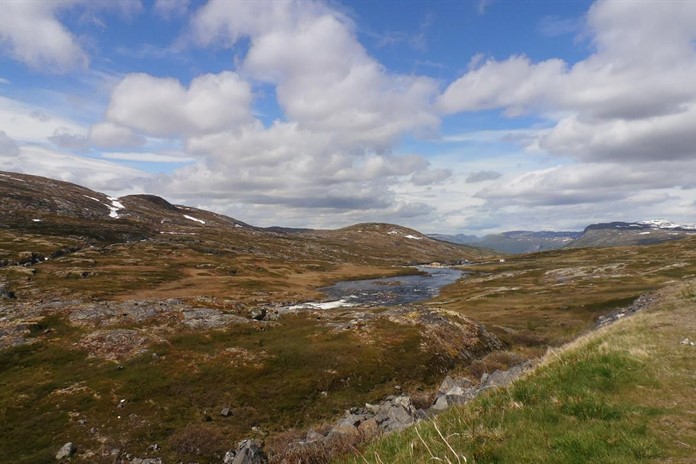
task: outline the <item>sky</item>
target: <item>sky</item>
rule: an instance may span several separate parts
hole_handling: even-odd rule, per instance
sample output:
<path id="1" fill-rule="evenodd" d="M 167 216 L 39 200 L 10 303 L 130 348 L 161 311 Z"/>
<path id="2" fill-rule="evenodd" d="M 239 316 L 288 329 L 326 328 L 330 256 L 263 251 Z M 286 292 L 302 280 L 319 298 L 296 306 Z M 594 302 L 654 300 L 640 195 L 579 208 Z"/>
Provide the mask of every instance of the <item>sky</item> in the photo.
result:
<path id="1" fill-rule="evenodd" d="M 684 0 L 547 0 L 377 1 L 101 0 L 3 0 L 0 18 L 0 170 L 30 173 L 72 182 L 115 196 L 137 193 L 155 193 L 174 203 L 209 209 L 258 226 L 336 228 L 362 222 L 390 222 L 432 233 L 488 234 L 507 230 L 580 230 L 592 223 L 663 218 L 684 223 L 696 223 L 696 1 Z"/>

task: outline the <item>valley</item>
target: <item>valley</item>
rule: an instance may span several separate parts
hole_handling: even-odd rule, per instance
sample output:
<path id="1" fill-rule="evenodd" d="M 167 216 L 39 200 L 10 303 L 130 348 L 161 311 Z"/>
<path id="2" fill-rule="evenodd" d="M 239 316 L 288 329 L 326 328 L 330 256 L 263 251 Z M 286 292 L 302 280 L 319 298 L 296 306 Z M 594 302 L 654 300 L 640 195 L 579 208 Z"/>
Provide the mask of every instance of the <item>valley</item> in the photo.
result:
<path id="1" fill-rule="evenodd" d="M 137 195 L 116 199 L 67 183 L 13 173 L 1 173 L 0 182 L 0 462 L 50 462 L 66 442 L 76 446 L 71 462 L 219 462 L 245 438 L 259 441 L 272 462 L 280 462 L 312 433 L 324 438 L 347 409 L 406 395 L 415 409 L 428 410 L 436 398 L 437 388 L 447 374 L 466 378 L 477 384 L 486 375 L 517 366 L 594 329 L 603 316 L 632 305 L 639 297 L 686 282 L 696 277 L 696 237 L 638 246 L 563 249 L 504 257 L 492 251 L 434 240 L 414 230 L 390 224 L 360 224 L 337 230 L 268 230 L 203 210 L 171 204 L 157 196 Z M 348 298 L 363 279 L 387 278 L 375 286 L 389 294 L 421 271 L 412 266 L 437 263 L 447 273 L 464 272 L 422 301 L 399 300 L 399 304 L 356 299 L 354 305 L 329 307 L 302 305 Z M 333 459 L 335 449 L 313 450 L 316 456 Z M 344 452 L 364 439 L 355 435 L 342 445 Z M 333 293 L 329 288 L 343 285 L 347 293 Z M 335 440 L 326 446 L 340 449 Z"/>

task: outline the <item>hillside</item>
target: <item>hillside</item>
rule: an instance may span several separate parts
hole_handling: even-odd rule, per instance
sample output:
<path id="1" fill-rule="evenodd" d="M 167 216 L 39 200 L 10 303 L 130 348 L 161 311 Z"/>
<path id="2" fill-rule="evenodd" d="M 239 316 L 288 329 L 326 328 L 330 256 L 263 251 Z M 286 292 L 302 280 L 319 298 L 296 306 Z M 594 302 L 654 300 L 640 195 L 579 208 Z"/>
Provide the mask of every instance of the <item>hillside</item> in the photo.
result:
<path id="1" fill-rule="evenodd" d="M 404 432 L 389 436 L 360 451 L 360 456 L 339 461 L 345 463 L 400 463 L 427 462 L 512 463 L 527 462 L 556 464 L 582 462 L 640 463 L 646 462 L 692 463 L 696 447 L 696 431 L 693 426 L 696 397 L 692 394 L 696 385 L 693 374 L 696 370 L 696 343 L 692 343 L 696 329 L 694 288 L 696 282 L 692 279 L 671 286 L 655 295 L 655 302 L 643 312 L 585 336 L 579 340 L 547 354 L 540 365 L 510 386 L 492 389 L 467 404 L 453 408 L 430 422 L 423 422 Z"/>
<path id="2" fill-rule="evenodd" d="M 112 297 L 132 295 L 139 290 L 138 296 L 178 298 L 222 293 L 248 300 L 247 286 L 254 286 L 257 292 L 265 291 L 269 301 L 301 301 L 315 296 L 314 288 L 320 283 L 336 280 L 349 276 L 380 275 L 402 272 L 392 266 L 436 261 L 455 262 L 480 258 L 486 254 L 483 250 L 439 242 L 406 228 L 389 225 L 355 227 L 332 231 L 305 231 L 301 233 L 264 230 L 216 213 L 171 203 L 152 195 L 132 195 L 117 199 L 76 185 L 40 177 L 0 172 L 0 252 L 7 263 L 17 263 L 33 255 L 40 263 L 52 256 L 62 258 L 44 264 L 42 273 L 28 285 L 22 282 L 13 283 L 19 295 L 25 292 L 48 292 L 90 294 Z M 86 273 L 87 279 L 75 283 L 54 276 Z"/>

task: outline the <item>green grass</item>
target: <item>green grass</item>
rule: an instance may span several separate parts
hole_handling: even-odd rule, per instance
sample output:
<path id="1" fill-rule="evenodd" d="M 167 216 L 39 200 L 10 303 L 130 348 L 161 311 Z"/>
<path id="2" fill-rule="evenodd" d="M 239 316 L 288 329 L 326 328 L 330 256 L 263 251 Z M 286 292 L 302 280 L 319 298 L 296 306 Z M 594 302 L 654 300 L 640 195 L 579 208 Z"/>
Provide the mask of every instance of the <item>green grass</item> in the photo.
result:
<path id="1" fill-rule="evenodd" d="M 431 422 L 424 422 L 403 433 L 387 436 L 362 450 L 359 456 L 344 458 L 340 463 L 416 463 L 420 462 L 475 463 L 585 463 L 690 462 L 696 450 L 696 430 L 694 426 L 696 357 L 693 348 L 677 345 L 683 333 L 693 333 L 696 328 L 696 304 L 689 298 L 691 286 L 673 289 L 660 308 L 620 322 L 548 356 L 544 365 L 506 389 L 491 391 L 465 406 L 450 410 Z"/>

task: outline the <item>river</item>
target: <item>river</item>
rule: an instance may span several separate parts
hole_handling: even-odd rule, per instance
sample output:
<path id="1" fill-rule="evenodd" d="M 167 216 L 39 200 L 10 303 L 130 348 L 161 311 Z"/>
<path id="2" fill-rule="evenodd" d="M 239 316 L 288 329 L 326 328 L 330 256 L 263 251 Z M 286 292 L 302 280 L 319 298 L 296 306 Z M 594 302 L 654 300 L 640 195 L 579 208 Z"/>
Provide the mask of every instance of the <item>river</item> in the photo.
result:
<path id="1" fill-rule="evenodd" d="M 326 296 L 328 301 L 317 303 L 310 302 L 293 306 L 289 309 L 311 308 L 316 309 L 331 309 L 340 307 L 359 306 L 391 306 L 414 303 L 434 298 L 438 295 L 441 288 L 455 282 L 466 274 L 458 269 L 424 266 L 417 266 L 417 269 L 426 274 L 411 275 L 372 279 L 345 281 L 339 282 L 331 286 L 320 289 Z"/>

